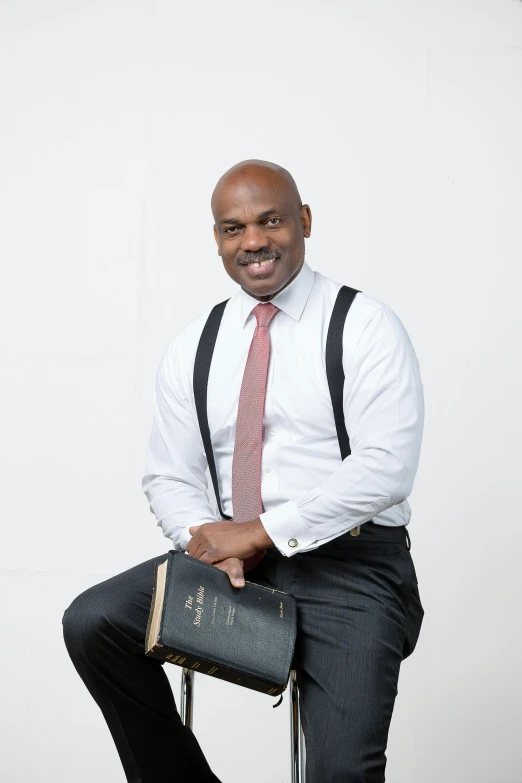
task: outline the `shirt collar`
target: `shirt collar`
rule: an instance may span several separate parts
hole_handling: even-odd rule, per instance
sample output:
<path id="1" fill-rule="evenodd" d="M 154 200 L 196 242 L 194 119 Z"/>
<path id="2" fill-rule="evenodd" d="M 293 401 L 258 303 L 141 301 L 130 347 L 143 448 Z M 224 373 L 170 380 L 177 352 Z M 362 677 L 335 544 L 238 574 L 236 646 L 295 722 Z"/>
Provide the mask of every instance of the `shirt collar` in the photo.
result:
<path id="1" fill-rule="evenodd" d="M 299 321 L 312 288 L 315 280 L 315 273 L 305 261 L 297 276 L 280 292 L 269 301 L 295 320 Z M 240 288 L 238 293 L 240 301 L 241 324 L 244 328 L 246 322 L 254 307 L 261 302 Z"/>

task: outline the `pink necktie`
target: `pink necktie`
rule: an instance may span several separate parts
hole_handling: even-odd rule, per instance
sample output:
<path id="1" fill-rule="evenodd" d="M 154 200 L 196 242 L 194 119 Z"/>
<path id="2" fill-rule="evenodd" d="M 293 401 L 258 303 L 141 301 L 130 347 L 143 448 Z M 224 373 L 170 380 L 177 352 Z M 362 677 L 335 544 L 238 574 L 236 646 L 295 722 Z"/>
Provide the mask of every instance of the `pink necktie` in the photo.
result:
<path id="1" fill-rule="evenodd" d="M 256 305 L 253 310 L 257 323 L 250 346 L 242 381 L 239 399 L 232 469 L 232 502 L 234 522 L 247 522 L 256 518 L 264 511 L 261 496 L 261 467 L 264 408 L 270 350 L 269 323 L 280 309 L 268 302 Z M 245 560 L 245 570 L 254 566 L 263 556 L 263 552 Z"/>

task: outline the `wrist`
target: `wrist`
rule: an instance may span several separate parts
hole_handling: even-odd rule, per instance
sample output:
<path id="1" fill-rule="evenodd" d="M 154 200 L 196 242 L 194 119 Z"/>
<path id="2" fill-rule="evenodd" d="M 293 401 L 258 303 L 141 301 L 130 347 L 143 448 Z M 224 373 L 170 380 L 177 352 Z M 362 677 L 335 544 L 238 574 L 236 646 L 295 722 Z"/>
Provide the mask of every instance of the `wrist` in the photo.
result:
<path id="1" fill-rule="evenodd" d="M 269 536 L 262 523 L 259 517 L 252 521 L 252 528 L 254 535 L 255 546 L 258 551 L 275 547 L 274 543 Z"/>

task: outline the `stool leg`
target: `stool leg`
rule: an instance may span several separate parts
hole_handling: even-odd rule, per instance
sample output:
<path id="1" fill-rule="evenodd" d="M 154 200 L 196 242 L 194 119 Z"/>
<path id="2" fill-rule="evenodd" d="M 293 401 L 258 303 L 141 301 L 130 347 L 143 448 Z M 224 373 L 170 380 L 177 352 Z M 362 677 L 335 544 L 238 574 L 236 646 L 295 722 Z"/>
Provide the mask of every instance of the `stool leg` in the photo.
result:
<path id="1" fill-rule="evenodd" d="M 180 715 L 184 725 L 192 729 L 193 719 L 193 703 L 194 681 L 194 671 L 186 668 L 182 669 L 180 703 Z"/>
<path id="2" fill-rule="evenodd" d="M 299 783 L 305 783 L 306 777 L 306 753 L 304 733 L 302 727 L 301 721 L 300 720 L 299 743 Z M 299 715 L 301 714 L 299 711 Z"/>
<path id="3" fill-rule="evenodd" d="M 291 713 L 290 717 L 291 729 L 291 783 L 305 783 L 305 755 L 304 736 L 301 725 L 300 700 L 295 670 L 291 670 L 290 677 L 290 709 Z"/>

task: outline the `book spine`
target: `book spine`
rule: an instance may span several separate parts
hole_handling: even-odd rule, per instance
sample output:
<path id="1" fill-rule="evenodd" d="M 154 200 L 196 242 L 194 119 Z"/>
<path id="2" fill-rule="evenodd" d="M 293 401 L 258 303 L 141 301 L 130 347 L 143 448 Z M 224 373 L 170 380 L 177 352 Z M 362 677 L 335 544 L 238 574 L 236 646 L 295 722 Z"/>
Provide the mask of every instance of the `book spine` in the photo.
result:
<path id="1" fill-rule="evenodd" d="M 145 636 L 145 646 L 147 647 L 149 643 L 149 639 L 150 635 L 153 616 L 153 610 L 155 605 L 157 590 L 158 569 L 158 565 L 156 562 L 154 565 L 154 574 L 153 587 L 151 599 L 151 604 L 148 617 Z"/>
<path id="2" fill-rule="evenodd" d="M 237 671 L 225 666 L 219 666 L 193 655 L 180 653 L 158 643 L 145 655 L 195 671 L 266 694 L 274 696 L 281 695 L 288 685 L 275 685 L 262 679 L 246 674 Z"/>

